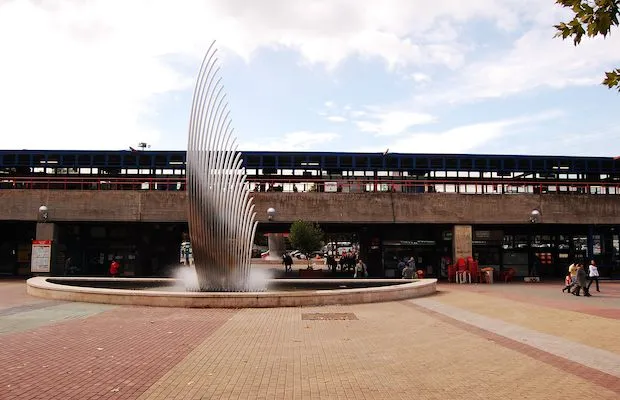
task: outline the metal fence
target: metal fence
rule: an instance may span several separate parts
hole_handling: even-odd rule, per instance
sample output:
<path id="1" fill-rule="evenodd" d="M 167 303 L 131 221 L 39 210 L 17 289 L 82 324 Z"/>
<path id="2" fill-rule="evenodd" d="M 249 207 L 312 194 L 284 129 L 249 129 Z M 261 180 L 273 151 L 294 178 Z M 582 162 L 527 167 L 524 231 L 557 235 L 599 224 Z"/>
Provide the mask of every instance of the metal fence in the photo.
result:
<path id="1" fill-rule="evenodd" d="M 432 179 L 423 180 L 417 179 L 382 179 L 354 178 L 334 180 L 324 179 L 310 179 L 303 177 L 291 177 L 271 179 L 248 177 L 248 183 L 252 191 L 261 192 L 283 192 L 292 193 L 299 192 L 314 193 L 318 192 L 337 193 L 358 193 L 381 192 L 404 193 L 439 193 L 505 195 L 510 194 L 570 194 L 615 195 L 620 194 L 620 182 L 593 182 L 522 180 L 517 181 L 497 180 L 446 179 L 442 180 Z M 185 177 L 170 177 L 164 178 L 142 177 L 105 178 L 101 177 L 11 177 L 0 180 L 0 190 L 16 189 L 65 190 L 141 190 L 182 191 L 186 190 Z"/>

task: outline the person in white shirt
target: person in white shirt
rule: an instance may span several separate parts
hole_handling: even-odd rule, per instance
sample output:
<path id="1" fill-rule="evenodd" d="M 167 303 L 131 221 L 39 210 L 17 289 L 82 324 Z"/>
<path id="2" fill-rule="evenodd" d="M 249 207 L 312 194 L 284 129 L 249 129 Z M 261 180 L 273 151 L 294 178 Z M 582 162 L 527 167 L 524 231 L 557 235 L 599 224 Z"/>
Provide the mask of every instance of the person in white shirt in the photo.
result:
<path id="1" fill-rule="evenodd" d="M 588 290 L 592 284 L 593 281 L 597 282 L 596 283 L 596 291 L 600 293 L 599 286 L 599 274 L 598 269 L 594 260 L 592 260 L 589 266 L 589 277 Z"/>

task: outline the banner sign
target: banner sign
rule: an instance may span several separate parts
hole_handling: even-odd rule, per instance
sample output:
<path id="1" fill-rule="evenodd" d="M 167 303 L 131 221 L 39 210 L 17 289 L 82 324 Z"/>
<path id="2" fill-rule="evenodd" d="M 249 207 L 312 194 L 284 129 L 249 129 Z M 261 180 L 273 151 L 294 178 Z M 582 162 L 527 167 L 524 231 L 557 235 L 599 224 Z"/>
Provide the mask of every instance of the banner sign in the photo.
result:
<path id="1" fill-rule="evenodd" d="M 32 242 L 31 265 L 31 273 L 50 273 L 51 255 L 51 250 L 52 240 L 35 240 Z"/>

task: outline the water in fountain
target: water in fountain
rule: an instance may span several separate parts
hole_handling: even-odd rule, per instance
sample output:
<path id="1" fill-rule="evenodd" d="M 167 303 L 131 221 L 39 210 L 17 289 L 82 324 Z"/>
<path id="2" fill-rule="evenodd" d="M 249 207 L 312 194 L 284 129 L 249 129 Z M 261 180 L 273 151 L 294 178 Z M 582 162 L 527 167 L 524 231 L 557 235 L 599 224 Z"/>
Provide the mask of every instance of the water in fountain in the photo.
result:
<path id="1" fill-rule="evenodd" d="M 175 270 L 174 277 L 180 283 L 174 286 L 176 290 L 192 292 L 197 292 L 201 291 L 197 273 L 194 266 L 187 266 L 181 265 Z M 246 291 L 259 292 L 266 291 L 269 280 L 273 278 L 272 273 L 270 271 L 258 268 L 252 268 L 249 272 L 247 287 Z"/>

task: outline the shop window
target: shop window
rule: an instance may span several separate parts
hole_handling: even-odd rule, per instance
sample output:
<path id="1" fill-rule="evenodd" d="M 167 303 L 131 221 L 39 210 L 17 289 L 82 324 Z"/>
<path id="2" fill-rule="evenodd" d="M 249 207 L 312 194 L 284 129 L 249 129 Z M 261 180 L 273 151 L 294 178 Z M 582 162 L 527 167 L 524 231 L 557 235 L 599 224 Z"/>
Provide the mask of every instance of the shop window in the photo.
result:
<path id="1" fill-rule="evenodd" d="M 603 247 L 603 243 L 600 235 L 594 235 L 593 238 L 593 255 L 597 256 L 603 254 L 604 251 Z"/>
<path id="2" fill-rule="evenodd" d="M 555 237 L 550 235 L 536 235 L 532 238 L 532 242 L 531 246 L 534 248 L 550 249 L 555 247 Z"/>
<path id="3" fill-rule="evenodd" d="M 480 265 L 500 265 L 500 253 L 498 248 L 492 247 L 478 247 L 474 249 L 475 257 L 478 261 Z"/>
<path id="4" fill-rule="evenodd" d="M 559 251 L 568 251 L 570 248 L 570 236 L 560 235 L 558 238 L 558 243 L 557 247 Z"/>
<path id="5" fill-rule="evenodd" d="M 524 249 L 528 247 L 528 239 L 527 235 L 515 235 L 514 238 L 514 248 L 517 249 Z"/>
<path id="6" fill-rule="evenodd" d="M 106 228 L 101 226 L 95 226 L 90 228 L 90 234 L 91 238 L 105 238 L 106 236 Z"/>

